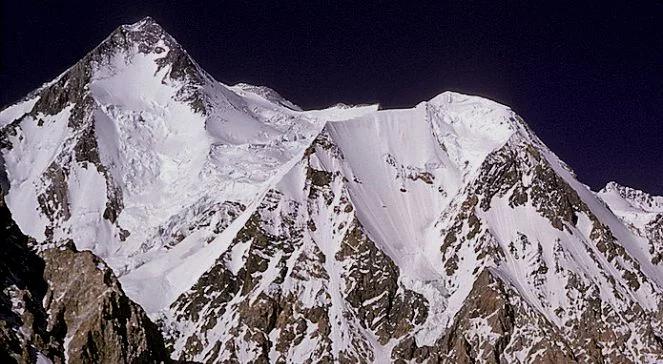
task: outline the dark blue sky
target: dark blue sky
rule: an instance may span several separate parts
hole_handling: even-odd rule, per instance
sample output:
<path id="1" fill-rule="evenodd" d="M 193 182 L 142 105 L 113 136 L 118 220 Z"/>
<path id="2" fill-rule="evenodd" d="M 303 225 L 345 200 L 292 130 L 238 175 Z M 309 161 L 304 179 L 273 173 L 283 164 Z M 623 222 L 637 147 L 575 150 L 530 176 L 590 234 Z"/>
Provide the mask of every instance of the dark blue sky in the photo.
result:
<path id="1" fill-rule="evenodd" d="M 86 2 L 2 1 L 0 19 L 0 104 L 11 103 L 73 64 L 120 24 L 133 22 L 149 14 L 177 39 L 201 65 L 217 79 L 227 83 L 244 82 L 267 85 L 307 109 L 340 102 L 353 103 L 378 102 L 386 108 L 410 106 L 448 89 L 488 97 L 513 107 L 551 148 L 575 170 L 582 181 L 597 189 L 610 180 L 663 195 L 663 1 L 550 2 L 545 8 L 523 1 L 456 1 L 443 2 L 381 1 L 358 5 L 348 2 L 284 1 L 145 2 L 141 1 Z"/>

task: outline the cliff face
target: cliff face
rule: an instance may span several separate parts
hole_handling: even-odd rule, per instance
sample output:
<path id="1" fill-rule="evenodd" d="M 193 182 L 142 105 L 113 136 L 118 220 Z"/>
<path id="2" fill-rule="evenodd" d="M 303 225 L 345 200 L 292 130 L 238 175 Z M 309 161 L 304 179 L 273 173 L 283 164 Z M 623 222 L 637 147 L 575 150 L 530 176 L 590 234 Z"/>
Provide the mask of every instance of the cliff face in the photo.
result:
<path id="1" fill-rule="evenodd" d="M 49 249 L 42 254 L 45 262 L 44 277 L 49 286 L 44 299 L 44 306 L 48 314 L 47 329 L 56 332 L 65 330 L 63 338 L 64 352 L 69 361 L 84 363 L 126 363 L 167 361 L 168 357 L 159 331 L 146 315 L 142 308 L 126 297 L 112 271 L 99 259 L 90 252 L 79 252 L 74 249 Z"/>
<path id="2" fill-rule="evenodd" d="M 79 252 L 72 246 L 48 249 L 38 254 L 28 248 L 29 239 L 22 234 L 12 220 L 8 208 L 1 202 L 0 209 L 0 228 L 3 233 L 0 252 L 0 360 L 4 363 L 28 363 L 46 359 L 56 363 L 126 363 L 165 362 L 169 361 L 160 333 L 146 315 L 142 308 L 126 297 L 112 271 L 98 258 L 89 252 Z"/>
<path id="3" fill-rule="evenodd" d="M 34 362 L 39 354 L 51 358 L 56 362 L 62 362 L 64 358 L 62 348 L 62 341 L 46 329 L 48 317 L 46 311 L 42 305 L 48 286 L 43 277 L 45 263 L 39 256 L 28 248 L 28 238 L 23 235 L 11 218 L 11 214 L 1 198 L 0 203 L 0 231 L 2 231 L 2 249 L 0 249 L 0 362 Z"/>

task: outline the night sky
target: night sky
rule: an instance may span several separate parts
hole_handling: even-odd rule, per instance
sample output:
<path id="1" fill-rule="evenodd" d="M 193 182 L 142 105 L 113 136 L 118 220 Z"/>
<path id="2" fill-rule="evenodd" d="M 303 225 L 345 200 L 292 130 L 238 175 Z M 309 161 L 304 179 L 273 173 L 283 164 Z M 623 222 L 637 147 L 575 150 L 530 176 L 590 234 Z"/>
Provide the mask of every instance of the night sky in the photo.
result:
<path id="1" fill-rule="evenodd" d="M 243 82 L 269 86 L 303 108 L 317 108 L 340 102 L 353 104 L 379 102 L 383 108 L 410 107 L 447 89 L 484 96 L 508 105 L 521 114 L 544 142 L 576 171 L 580 180 L 598 190 L 610 179 L 663 196 L 663 1 L 550 2 L 547 8 L 521 1 L 466 1 L 429 2 L 404 1 L 399 6 L 388 0 L 360 5 L 341 2 L 294 1 L 176 2 L 111 1 L 86 3 L 3 0 L 0 17 L 0 105 L 10 104 L 71 66 L 119 25 L 134 22 L 147 15 L 154 17 L 212 76 L 225 83 Z"/>

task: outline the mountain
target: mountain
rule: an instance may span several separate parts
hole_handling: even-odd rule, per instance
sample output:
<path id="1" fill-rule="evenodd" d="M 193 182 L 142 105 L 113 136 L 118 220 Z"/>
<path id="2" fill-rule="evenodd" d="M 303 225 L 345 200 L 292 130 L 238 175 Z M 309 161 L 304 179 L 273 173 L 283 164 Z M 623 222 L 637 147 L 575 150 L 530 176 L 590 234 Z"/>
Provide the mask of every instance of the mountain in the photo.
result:
<path id="1" fill-rule="evenodd" d="M 8 179 L 7 207 L 39 257 L 71 245 L 111 268 L 122 290 L 157 323 L 174 360 L 206 362 L 655 362 L 663 360 L 663 253 L 661 199 L 614 184 L 597 194 L 577 180 L 570 168 L 549 150 L 516 113 L 504 105 L 478 97 L 446 92 L 408 109 L 380 110 L 377 105 L 357 106 L 338 105 L 322 110 L 303 110 L 269 88 L 240 84 L 227 87 L 205 72 L 174 39 L 149 17 L 135 24 L 120 27 L 69 70 L 0 113 L 0 143 Z"/>

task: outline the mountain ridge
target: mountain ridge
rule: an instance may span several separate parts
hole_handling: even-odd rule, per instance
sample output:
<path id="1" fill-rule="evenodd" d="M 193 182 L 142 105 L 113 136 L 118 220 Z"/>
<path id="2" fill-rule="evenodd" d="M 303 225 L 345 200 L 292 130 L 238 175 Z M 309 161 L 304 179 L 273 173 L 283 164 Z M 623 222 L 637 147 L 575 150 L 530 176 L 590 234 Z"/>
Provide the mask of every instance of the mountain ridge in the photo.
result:
<path id="1" fill-rule="evenodd" d="M 611 184 L 597 194 L 578 181 L 571 169 L 552 152 L 511 108 L 479 97 L 445 92 L 408 109 L 378 110 L 377 105 L 303 111 L 268 88 L 245 85 L 225 86 L 212 78 L 151 17 L 117 29 L 76 65 L 20 102 L 0 112 L 0 139 L 10 187 L 7 202 L 17 223 L 38 251 L 73 241 L 78 249 L 92 251 L 112 268 L 127 295 L 158 322 L 174 359 L 210 362 L 356 361 L 529 362 L 657 361 L 663 359 L 663 264 L 663 219 L 656 208 L 660 199 Z M 654 201 L 652 211 L 637 201 Z M 629 200 L 631 208 L 625 212 L 619 202 Z"/>

